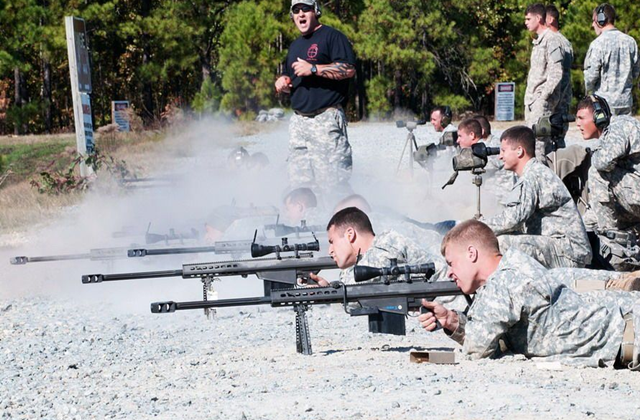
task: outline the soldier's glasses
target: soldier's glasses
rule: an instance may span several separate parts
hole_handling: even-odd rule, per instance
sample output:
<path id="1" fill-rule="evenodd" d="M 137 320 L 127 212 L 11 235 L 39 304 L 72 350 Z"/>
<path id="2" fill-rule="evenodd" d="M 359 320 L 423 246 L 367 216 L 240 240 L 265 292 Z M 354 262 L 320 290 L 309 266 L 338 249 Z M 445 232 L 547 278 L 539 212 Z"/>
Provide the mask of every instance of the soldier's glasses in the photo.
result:
<path id="1" fill-rule="evenodd" d="M 304 14 L 305 13 L 312 11 L 313 9 L 311 6 L 307 5 L 296 5 L 291 10 L 294 15 L 298 14 L 301 10 Z"/>

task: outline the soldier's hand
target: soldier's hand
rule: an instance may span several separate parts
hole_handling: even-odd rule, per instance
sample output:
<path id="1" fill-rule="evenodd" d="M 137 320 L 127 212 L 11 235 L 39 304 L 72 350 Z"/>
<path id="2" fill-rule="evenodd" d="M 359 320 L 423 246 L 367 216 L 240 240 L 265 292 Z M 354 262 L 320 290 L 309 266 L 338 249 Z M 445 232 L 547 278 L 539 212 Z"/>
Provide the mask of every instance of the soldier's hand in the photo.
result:
<path id="1" fill-rule="evenodd" d="M 326 287 L 330 285 L 330 284 L 327 280 L 322 277 L 318 275 L 313 273 L 309 273 L 309 277 L 318 284 L 319 287 Z"/>
<path id="2" fill-rule="evenodd" d="M 297 61 L 292 64 L 292 67 L 296 75 L 296 76 L 301 77 L 310 76 L 311 74 L 311 69 L 312 65 L 308 62 L 302 59 L 298 58 L 297 57 Z"/>
<path id="3" fill-rule="evenodd" d="M 457 328 L 456 324 L 454 329 L 452 323 L 454 317 L 451 315 L 455 312 L 449 310 L 442 305 L 436 302 L 423 299 L 422 302 L 423 307 L 427 308 L 428 312 L 419 315 L 418 320 L 423 328 L 428 331 L 433 331 L 437 328 L 436 320 L 440 323 L 443 328 L 453 331 Z"/>
<path id="4" fill-rule="evenodd" d="M 291 79 L 287 76 L 281 76 L 276 80 L 275 84 L 276 92 L 279 93 L 290 93 L 290 88 L 291 90 L 292 84 Z"/>

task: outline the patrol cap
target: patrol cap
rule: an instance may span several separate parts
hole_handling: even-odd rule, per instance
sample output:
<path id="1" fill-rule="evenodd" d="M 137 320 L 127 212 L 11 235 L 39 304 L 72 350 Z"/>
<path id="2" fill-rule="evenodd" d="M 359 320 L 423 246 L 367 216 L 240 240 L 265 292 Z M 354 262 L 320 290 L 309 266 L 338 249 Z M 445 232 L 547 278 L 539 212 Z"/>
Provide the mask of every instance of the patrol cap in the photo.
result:
<path id="1" fill-rule="evenodd" d="M 293 7 L 296 5 L 300 4 L 304 4 L 313 7 L 316 14 L 319 17 L 321 13 L 319 4 L 318 4 L 316 0 L 292 0 L 291 4 L 290 13 L 293 13 Z"/>

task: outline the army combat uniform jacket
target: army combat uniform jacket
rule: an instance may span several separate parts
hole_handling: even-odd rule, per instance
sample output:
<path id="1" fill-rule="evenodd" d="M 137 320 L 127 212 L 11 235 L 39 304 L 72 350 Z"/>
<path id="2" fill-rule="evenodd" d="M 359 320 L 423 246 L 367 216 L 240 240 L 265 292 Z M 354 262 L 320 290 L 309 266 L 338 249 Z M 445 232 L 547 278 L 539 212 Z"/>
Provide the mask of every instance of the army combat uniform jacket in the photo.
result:
<path id="1" fill-rule="evenodd" d="M 599 143 L 592 155 L 588 181 L 589 191 L 589 200 L 601 230 L 622 228 L 626 225 L 640 223 L 640 122 L 634 118 L 622 115 L 613 117 L 610 124 L 605 130 L 599 139 Z"/>
<path id="2" fill-rule="evenodd" d="M 390 230 L 375 236 L 372 246 L 361 257 L 357 265 L 377 267 L 384 267 L 389 266 L 390 259 L 396 258 L 399 265 L 402 264 L 407 264 L 411 265 L 431 262 L 435 264 L 436 272 L 433 277 L 434 281 L 446 279 L 446 263 L 443 257 L 437 254 L 434 254 L 422 248 L 415 242 L 401 235 L 394 231 Z M 353 276 L 353 266 L 341 271 L 340 280 L 346 284 L 351 284 L 355 283 Z"/>
<path id="3" fill-rule="evenodd" d="M 606 99 L 611 109 L 614 114 L 630 114 L 633 101 L 632 96 L 633 82 L 640 73 L 640 63 L 637 44 L 633 38 L 616 29 L 604 30 L 591 44 L 584 61 L 584 74 L 585 86 L 587 93 L 594 93 Z"/>
<path id="4" fill-rule="evenodd" d="M 559 279 L 530 257 L 518 251 L 510 250 L 505 253 L 497 269 L 477 291 L 476 296 L 466 316 L 459 313 L 460 324 L 456 331 L 447 333 L 463 346 L 463 351 L 472 358 L 485 358 L 500 355 L 499 340 L 503 340 L 509 350 L 529 358 L 536 357 L 552 361 L 596 367 L 604 364 L 612 366 L 620 348 L 624 331 L 623 309 L 615 303 L 615 299 L 606 298 L 606 292 L 601 292 L 602 300 L 586 298 L 570 289 Z M 640 299 L 640 294 L 627 292 L 628 296 Z"/>
<path id="5" fill-rule="evenodd" d="M 561 101 L 562 92 L 560 86 L 563 76 L 563 70 L 564 50 L 560 39 L 557 34 L 547 29 L 533 41 L 533 47 L 524 101 L 526 123 L 530 126 L 545 114 L 554 112 Z"/>
<path id="6" fill-rule="evenodd" d="M 554 259 L 552 254 L 557 254 L 567 260 L 572 261 L 578 266 L 584 266 L 591 261 L 591 250 L 584 225 L 570 194 L 562 182 L 551 169 L 543 165 L 533 157 L 526 165 L 520 178 L 505 201 L 506 206 L 503 211 L 486 222 L 498 237 L 503 251 L 511 245 L 531 255 L 549 268 L 564 265 L 548 261 Z M 528 240 L 528 247 L 519 246 L 519 240 Z"/>

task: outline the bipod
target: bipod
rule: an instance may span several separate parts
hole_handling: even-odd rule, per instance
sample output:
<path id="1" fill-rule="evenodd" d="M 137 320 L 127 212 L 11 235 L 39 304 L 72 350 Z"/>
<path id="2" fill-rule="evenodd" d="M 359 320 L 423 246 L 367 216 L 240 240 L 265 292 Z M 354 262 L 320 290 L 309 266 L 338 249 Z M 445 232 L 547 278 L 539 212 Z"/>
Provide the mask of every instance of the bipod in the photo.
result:
<path id="1" fill-rule="evenodd" d="M 306 313 L 309 308 L 307 304 L 295 304 L 294 309 L 296 316 L 296 342 L 297 352 L 306 355 L 312 355 L 312 350 L 308 322 Z"/>
<path id="2" fill-rule="evenodd" d="M 213 289 L 212 284 L 216 278 L 212 276 L 208 276 L 201 279 L 203 286 L 203 301 L 208 301 L 209 293 L 213 293 L 215 297 L 214 301 L 217 300 L 217 292 Z M 207 320 L 211 320 L 216 314 L 216 308 L 204 308 L 204 313 L 207 318 Z"/>

